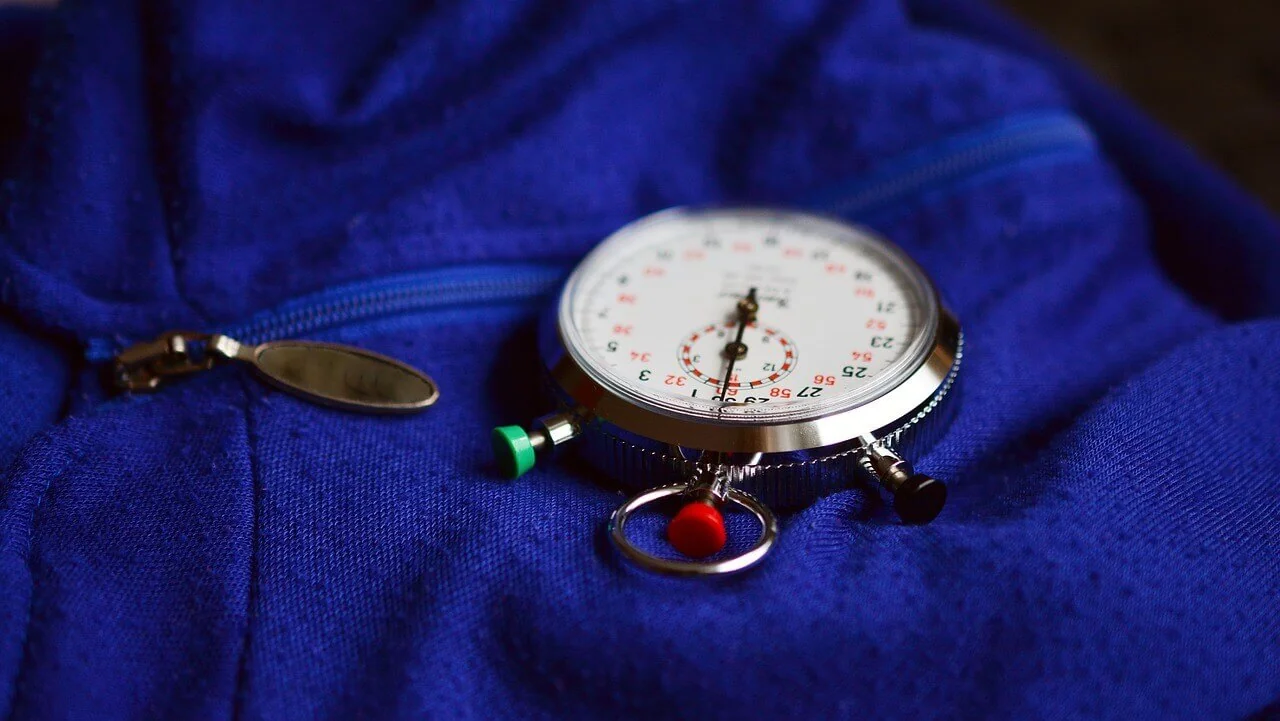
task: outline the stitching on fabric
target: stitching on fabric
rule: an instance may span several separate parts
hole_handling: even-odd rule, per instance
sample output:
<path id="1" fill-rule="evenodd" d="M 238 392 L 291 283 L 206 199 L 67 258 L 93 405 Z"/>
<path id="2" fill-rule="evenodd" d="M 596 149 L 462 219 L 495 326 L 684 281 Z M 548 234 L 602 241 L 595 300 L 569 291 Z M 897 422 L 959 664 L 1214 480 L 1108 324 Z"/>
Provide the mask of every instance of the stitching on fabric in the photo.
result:
<path id="1" fill-rule="evenodd" d="M 164 235 L 175 294 L 190 311 L 206 325 L 212 322 L 203 308 L 192 301 L 185 291 L 186 280 L 178 242 L 176 225 L 191 226 L 175 216 L 175 211 L 180 201 L 177 195 L 182 186 L 172 123 L 157 121 L 157 115 L 173 109 L 161 96 L 165 88 L 157 87 L 161 80 L 154 68 L 173 69 L 173 53 L 166 49 L 161 39 L 174 36 L 172 20 L 162 10 L 142 8 L 139 12 L 142 37 L 140 50 L 140 61 L 144 67 L 152 69 L 143 73 L 143 101 L 146 106 L 145 118 L 153 171 L 162 218 Z"/>
<path id="2" fill-rule="evenodd" d="M 30 637 L 36 599 L 35 588 L 35 575 L 32 562 L 41 512 L 53 485 L 76 469 L 86 454 L 76 451 L 62 454 L 62 464 L 48 475 L 48 480 L 37 492 L 32 507 L 28 534 L 19 548 L 12 539 L 2 539 L 5 547 L 0 547 L 0 553 L 14 551 L 21 560 L 28 575 L 30 591 L 20 642 L 20 653 L 12 684 L 13 692 L 6 718 L 12 719 L 19 705 L 23 675 L 29 665 L 30 653 Z M 98 418 L 122 407 L 114 404 L 97 406 L 80 415 L 71 417 L 29 439 L 18 456 L 5 471 L 6 479 L 16 473 L 27 470 L 24 460 L 44 447 L 50 447 L 57 435 L 70 433 L 77 426 Z M 154 399 L 154 395 L 130 396 L 131 403 L 147 403 Z"/>
<path id="3" fill-rule="evenodd" d="M 256 382 L 245 375 L 241 380 L 244 391 L 244 402 L 246 445 L 249 464 L 252 502 L 250 530 L 249 570 L 246 593 L 244 630 L 233 688 L 231 720 L 243 718 L 248 669 L 249 646 L 252 636 L 253 611 L 258 595 L 259 561 L 259 531 L 261 496 L 260 465 L 257 450 L 256 426 L 252 409 L 254 398 L 253 389 L 248 385 Z"/>
<path id="4" fill-rule="evenodd" d="M 33 551 L 37 536 L 37 529 L 42 510 L 49 492 L 55 482 L 67 476 L 84 457 L 82 453 L 73 453 L 66 457 L 64 462 L 54 473 L 50 474 L 48 482 L 39 490 L 32 509 L 30 529 L 24 552 L 19 553 L 28 575 L 30 591 L 23 624 L 19 658 L 13 681 L 13 694 L 6 718 L 12 720 L 19 704 L 25 674 L 30 665 L 30 638 L 36 600 L 35 585 L 35 575 L 32 565 Z"/>

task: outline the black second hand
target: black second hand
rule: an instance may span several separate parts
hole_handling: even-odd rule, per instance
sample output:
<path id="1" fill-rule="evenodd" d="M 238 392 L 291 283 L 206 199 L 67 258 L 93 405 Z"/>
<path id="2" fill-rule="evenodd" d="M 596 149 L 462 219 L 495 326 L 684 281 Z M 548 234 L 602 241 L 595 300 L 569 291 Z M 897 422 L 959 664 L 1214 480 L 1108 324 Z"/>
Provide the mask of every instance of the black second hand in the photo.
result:
<path id="1" fill-rule="evenodd" d="M 740 301 L 737 308 L 739 325 L 735 340 L 726 346 L 729 362 L 722 385 L 720 399 L 722 403 L 718 415 L 722 412 L 725 405 L 729 403 L 727 393 L 736 361 L 741 356 L 745 356 L 746 348 L 742 343 L 746 327 L 754 315 L 752 308 L 759 306 L 756 300 L 756 287 L 751 287 L 744 301 Z"/>

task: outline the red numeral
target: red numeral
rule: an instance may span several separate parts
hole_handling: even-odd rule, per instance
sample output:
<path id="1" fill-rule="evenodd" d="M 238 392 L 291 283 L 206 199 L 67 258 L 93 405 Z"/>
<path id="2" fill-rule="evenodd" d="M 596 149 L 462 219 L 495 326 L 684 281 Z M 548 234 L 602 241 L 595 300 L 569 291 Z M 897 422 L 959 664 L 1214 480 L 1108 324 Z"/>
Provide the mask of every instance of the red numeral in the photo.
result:
<path id="1" fill-rule="evenodd" d="M 784 388 L 774 387 L 770 389 L 770 396 L 772 397 L 791 398 L 791 390 Z"/>
<path id="2" fill-rule="evenodd" d="M 636 296 L 633 294 L 620 294 L 617 299 L 618 303 L 623 304 L 636 304 Z"/>
<path id="3" fill-rule="evenodd" d="M 615 325 L 613 328 L 613 333 L 616 335 L 630 335 L 633 328 L 633 326 L 629 325 Z"/>
<path id="4" fill-rule="evenodd" d="M 855 351 L 851 354 L 854 361 L 872 362 L 872 353 L 868 351 L 862 352 Z"/>
<path id="5" fill-rule="evenodd" d="M 655 277 L 664 275 L 665 271 L 663 268 L 655 266 L 649 266 L 644 269 L 643 274 L 646 276 Z"/>
<path id="6" fill-rule="evenodd" d="M 703 260 L 706 256 L 704 251 L 699 249 L 692 249 L 684 251 L 684 258 L 691 260 Z"/>
<path id="7" fill-rule="evenodd" d="M 866 329 L 882 330 L 886 329 L 887 325 L 886 321 L 877 319 L 869 319 L 866 324 Z"/>
<path id="8" fill-rule="evenodd" d="M 678 386 L 682 387 L 686 385 L 686 377 L 672 374 L 668 374 L 663 384 Z"/>
<path id="9" fill-rule="evenodd" d="M 826 272 L 833 274 L 841 274 L 845 272 L 846 268 L 845 264 L 834 263 L 830 263 L 826 265 Z"/>
<path id="10" fill-rule="evenodd" d="M 631 360 L 634 361 L 649 362 L 651 359 L 651 353 L 647 352 L 642 352 L 630 351 Z"/>
<path id="11" fill-rule="evenodd" d="M 796 248 L 786 248 L 783 253 L 784 257 L 791 258 L 797 258 L 802 257 L 803 253 L 802 249 Z"/>
<path id="12" fill-rule="evenodd" d="M 816 385 L 834 386 L 836 383 L 835 377 L 830 375 L 824 376 L 820 374 L 814 377 L 813 382 Z"/>
<path id="13" fill-rule="evenodd" d="M 876 295 L 873 289 L 869 287 L 857 287 L 855 290 L 855 296 L 859 297 L 868 298 L 872 298 Z"/>
<path id="14" fill-rule="evenodd" d="M 736 252 L 749 252 L 752 250 L 752 246 L 750 243 L 744 242 L 739 241 L 732 244 L 732 249 Z"/>

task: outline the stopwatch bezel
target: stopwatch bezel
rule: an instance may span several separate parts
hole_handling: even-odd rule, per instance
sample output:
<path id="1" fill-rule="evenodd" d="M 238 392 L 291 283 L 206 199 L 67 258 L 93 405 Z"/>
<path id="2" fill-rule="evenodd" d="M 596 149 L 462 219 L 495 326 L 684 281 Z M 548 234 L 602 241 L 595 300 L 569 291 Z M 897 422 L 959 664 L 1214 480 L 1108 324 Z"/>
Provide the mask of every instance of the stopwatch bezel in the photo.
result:
<path id="1" fill-rule="evenodd" d="M 928 352 L 920 351 L 916 367 L 903 373 L 896 383 L 865 402 L 829 413 L 791 421 L 751 423 L 742 418 L 720 422 L 653 406 L 624 394 L 597 379 L 569 349 L 561 323 L 564 315 L 562 308 L 572 287 L 568 281 L 557 294 L 541 328 L 540 347 L 552 381 L 581 416 L 599 419 L 637 436 L 684 448 L 731 453 L 784 453 L 817 449 L 846 443 L 897 424 L 936 394 L 952 371 L 961 335 L 958 322 L 943 304 L 930 276 L 912 259 L 884 237 L 839 218 L 817 213 L 761 207 L 674 207 L 635 221 L 617 232 L 685 213 L 720 212 L 811 217 L 851 228 L 883 244 L 921 283 L 932 308 L 932 338 L 923 342 Z"/>
<path id="2" fill-rule="evenodd" d="M 700 206 L 671 208 L 640 218 L 607 235 L 574 269 L 560 293 L 557 324 L 563 345 L 598 383 L 642 406 L 680 417 L 694 416 L 711 423 L 782 424 L 803 421 L 841 412 L 873 400 L 900 383 L 927 358 L 939 320 L 937 291 L 926 273 L 901 248 L 869 229 L 829 215 L 797 210 L 747 206 Z M 580 298 L 599 274 L 608 272 L 620 259 L 633 258 L 646 249 L 667 242 L 673 229 L 681 235 L 706 223 L 735 222 L 762 225 L 781 224 L 860 249 L 862 253 L 876 256 L 900 281 L 921 317 L 915 320 L 920 330 L 912 335 L 900 357 L 871 379 L 847 393 L 817 403 L 736 405 L 724 413 L 695 403 L 643 392 L 633 381 L 608 372 L 606 360 L 587 346 L 577 309 Z"/>

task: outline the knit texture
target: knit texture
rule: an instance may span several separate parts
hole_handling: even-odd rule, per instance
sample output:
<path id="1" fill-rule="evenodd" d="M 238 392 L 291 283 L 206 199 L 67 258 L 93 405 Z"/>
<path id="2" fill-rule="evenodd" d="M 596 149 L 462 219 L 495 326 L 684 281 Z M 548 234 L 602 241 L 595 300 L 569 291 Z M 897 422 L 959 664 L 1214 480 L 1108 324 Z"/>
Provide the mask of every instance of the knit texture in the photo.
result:
<path id="1" fill-rule="evenodd" d="M 170 1 L 65 4 L 42 27 L 21 140 L 5 149 L 0 342 L 0 460 L 0 707 L 12 718 L 1009 718 L 1240 718 L 1276 710 L 1280 678 L 1280 231 L 1251 201 L 1001 17 L 964 0 L 738 3 L 343 3 Z M 928 527 L 901 526 L 874 490 L 854 486 L 782 518 L 781 542 L 760 568 L 730 579 L 657 578 L 627 565 L 610 548 L 603 527 L 620 494 L 570 454 L 506 482 L 488 460 L 488 428 L 542 414 L 534 327 L 544 300 L 462 308 L 334 329 L 314 338 L 357 344 L 422 367 L 441 385 L 440 403 L 418 417 L 375 417 L 320 408 L 265 387 L 242 368 L 222 368 L 148 396 L 108 400 L 75 349 L 91 339 L 144 339 L 173 328 L 216 329 L 298 296 L 346 282 L 475 261 L 575 260 L 614 227 L 664 206 L 708 202 L 807 203 L 924 146 L 1021 113 L 1075 111 L 1094 122 L 1101 148 L 1005 165 L 871 209 L 854 218 L 893 238 L 928 270 L 966 329 L 960 409 L 945 439 L 915 465 L 949 482 L 949 507 Z M 657 516 L 637 520 L 635 534 L 656 543 Z"/>

